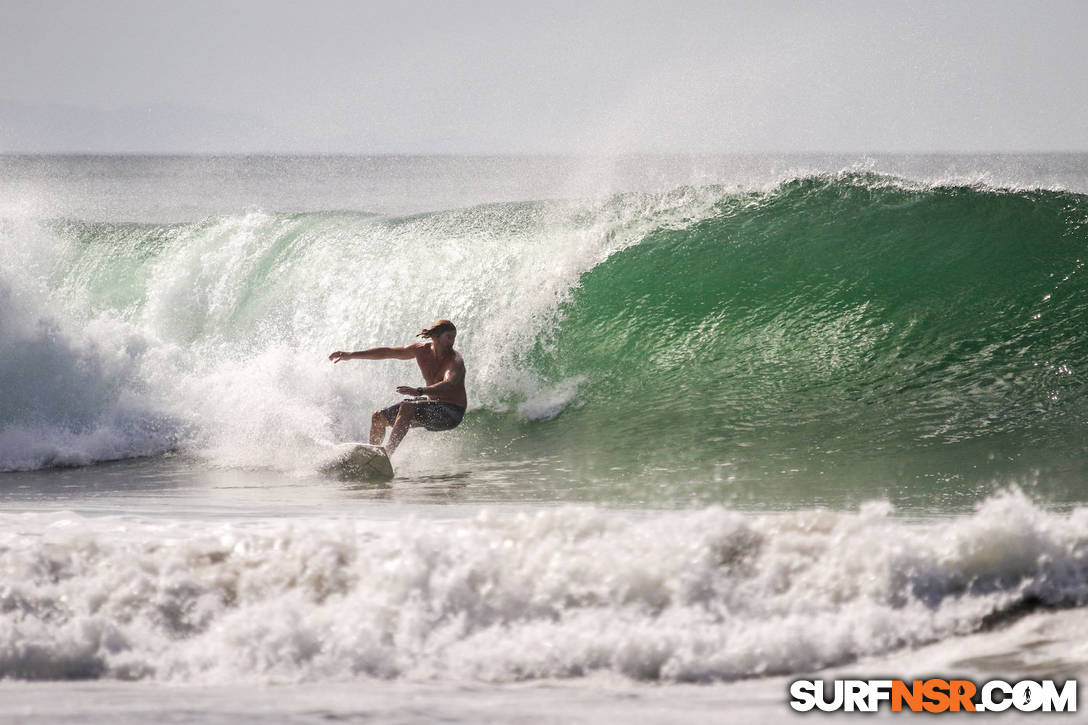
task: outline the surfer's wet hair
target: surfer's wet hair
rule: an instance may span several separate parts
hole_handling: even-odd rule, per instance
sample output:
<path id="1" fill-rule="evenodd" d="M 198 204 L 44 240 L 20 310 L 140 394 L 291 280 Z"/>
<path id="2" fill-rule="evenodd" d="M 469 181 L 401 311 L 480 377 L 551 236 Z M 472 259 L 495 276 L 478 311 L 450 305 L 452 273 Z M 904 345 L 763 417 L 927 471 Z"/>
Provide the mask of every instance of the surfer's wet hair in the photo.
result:
<path id="1" fill-rule="evenodd" d="M 444 333 L 449 331 L 456 332 L 456 327 L 450 320 L 444 319 L 440 319 L 434 323 L 431 327 L 422 329 L 416 336 L 426 338 L 433 338 Z"/>

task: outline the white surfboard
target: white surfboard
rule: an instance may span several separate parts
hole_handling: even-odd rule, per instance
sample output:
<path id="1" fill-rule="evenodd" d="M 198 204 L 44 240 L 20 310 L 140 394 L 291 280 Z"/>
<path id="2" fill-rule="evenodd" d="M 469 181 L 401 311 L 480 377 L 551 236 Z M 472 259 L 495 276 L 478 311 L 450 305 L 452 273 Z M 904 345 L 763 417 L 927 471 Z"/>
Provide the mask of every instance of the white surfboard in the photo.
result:
<path id="1" fill-rule="evenodd" d="M 375 481 L 388 481 L 394 477 L 394 472 L 390 461 L 383 447 L 366 444 L 358 444 L 345 455 L 327 467 L 326 472 L 331 473 L 343 479 Z"/>

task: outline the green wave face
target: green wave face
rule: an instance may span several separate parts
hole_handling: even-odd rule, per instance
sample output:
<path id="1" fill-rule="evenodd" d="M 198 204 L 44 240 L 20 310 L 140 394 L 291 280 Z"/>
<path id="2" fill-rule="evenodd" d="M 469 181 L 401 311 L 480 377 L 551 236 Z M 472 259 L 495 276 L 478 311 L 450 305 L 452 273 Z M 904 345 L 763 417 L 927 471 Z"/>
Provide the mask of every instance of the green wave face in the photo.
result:
<path id="1" fill-rule="evenodd" d="M 550 445 L 602 454 L 594 468 L 654 469 L 661 465 L 711 474 L 715 482 L 863 478 L 893 482 L 925 475 L 942 481 L 965 476 L 1021 476 L 1043 467 L 1083 464 L 1083 433 L 1088 411 L 1083 373 L 1088 363 L 1088 295 L 1081 263 L 1086 251 L 1088 198 L 1073 194 L 1041 191 L 1011 192 L 959 187 L 911 189 L 868 175 L 797 180 L 767 195 L 729 198 L 716 216 L 686 229 L 658 231 L 584 274 L 554 333 L 543 335 L 528 361 L 547 380 L 581 377 L 579 402 L 543 426 Z"/>

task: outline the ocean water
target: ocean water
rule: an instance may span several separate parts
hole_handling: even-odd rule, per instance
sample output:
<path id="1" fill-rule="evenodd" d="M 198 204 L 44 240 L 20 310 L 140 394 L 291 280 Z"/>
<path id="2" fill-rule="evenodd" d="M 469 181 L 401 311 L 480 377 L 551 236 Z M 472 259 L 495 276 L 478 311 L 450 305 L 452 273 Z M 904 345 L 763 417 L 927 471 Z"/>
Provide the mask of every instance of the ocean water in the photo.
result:
<path id="1" fill-rule="evenodd" d="M 387 721 L 391 722 L 789 721 L 788 682 L 801 677 L 1069 678 L 1088 675 L 1088 385 L 1088 154 L 1032 156 L 352 157 L 0 157 L 0 718 L 80 722 Z M 368 432 L 371 413 L 420 377 L 408 361 L 328 363 L 329 351 L 411 342 L 414 331 L 442 316 L 456 321 L 471 405 L 462 427 L 447 433 L 412 432 L 395 456 L 391 485 L 338 481 L 320 470 Z"/>

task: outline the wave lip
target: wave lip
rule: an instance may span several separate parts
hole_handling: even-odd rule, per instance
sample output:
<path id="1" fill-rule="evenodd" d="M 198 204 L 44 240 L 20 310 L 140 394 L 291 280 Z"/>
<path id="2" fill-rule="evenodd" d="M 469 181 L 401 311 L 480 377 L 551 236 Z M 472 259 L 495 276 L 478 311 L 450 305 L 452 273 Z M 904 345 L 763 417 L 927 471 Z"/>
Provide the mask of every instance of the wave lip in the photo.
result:
<path id="1" fill-rule="evenodd" d="M 570 508 L 511 516 L 485 512 L 468 521 L 366 525 L 315 521 L 248 526 L 85 519 L 71 514 L 5 517 L 0 548 L 0 676 L 19 679 L 108 678 L 209 682 L 329 681 L 361 677 L 508 681 L 613 672 L 637 679 L 672 681 L 722 680 L 809 671 L 976 631 L 1041 608 L 1084 607 L 1088 602 L 1088 509 L 1061 514 L 1043 512 L 1019 492 L 1008 492 L 985 501 L 972 517 L 912 525 L 890 517 L 887 504 L 868 504 L 855 514 L 814 511 L 756 517 L 717 508 L 632 519 L 602 510 Z"/>

